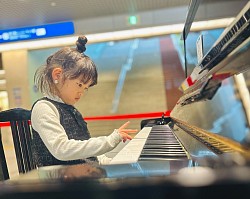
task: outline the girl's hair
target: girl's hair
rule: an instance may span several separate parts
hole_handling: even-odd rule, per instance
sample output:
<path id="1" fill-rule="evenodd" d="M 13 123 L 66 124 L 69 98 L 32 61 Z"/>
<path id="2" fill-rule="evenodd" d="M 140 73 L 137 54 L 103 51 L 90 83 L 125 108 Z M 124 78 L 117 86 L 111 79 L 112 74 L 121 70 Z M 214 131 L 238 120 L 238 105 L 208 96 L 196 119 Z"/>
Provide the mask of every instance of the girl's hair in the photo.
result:
<path id="1" fill-rule="evenodd" d="M 98 76 L 96 66 L 92 60 L 87 56 L 84 53 L 86 49 L 87 38 L 84 36 L 79 36 L 76 42 L 76 48 L 65 47 L 59 50 L 52 55 L 47 58 L 46 64 L 37 69 L 35 74 L 34 79 L 35 84 L 41 93 L 47 93 L 56 94 L 57 90 L 53 81 L 52 74 L 53 69 L 60 66 L 63 70 L 63 82 L 67 79 L 73 79 L 80 78 L 84 84 L 91 82 L 90 86 L 93 86 L 97 84 L 97 78 Z"/>

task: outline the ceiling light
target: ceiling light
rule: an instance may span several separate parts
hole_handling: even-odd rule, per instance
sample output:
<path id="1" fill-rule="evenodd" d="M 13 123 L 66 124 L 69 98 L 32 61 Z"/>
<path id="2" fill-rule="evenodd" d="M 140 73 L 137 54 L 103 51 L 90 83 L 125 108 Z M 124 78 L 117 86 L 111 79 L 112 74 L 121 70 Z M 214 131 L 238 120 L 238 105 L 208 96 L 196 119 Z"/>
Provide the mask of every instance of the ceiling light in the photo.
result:
<path id="1" fill-rule="evenodd" d="M 5 85 L 6 84 L 6 80 L 0 80 L 0 85 Z"/>
<path id="2" fill-rule="evenodd" d="M 88 38 L 89 43 L 92 43 L 121 40 L 135 38 L 148 37 L 178 33 L 181 33 L 183 29 L 183 24 L 173 24 L 175 25 L 155 26 L 156 27 L 143 28 L 127 30 L 118 31 L 103 33 L 91 34 L 85 36 Z M 32 41 L 18 42 L 6 44 L 0 44 L 0 52 L 7 51 L 22 49 L 33 50 L 31 49 L 52 48 L 52 47 L 69 46 L 74 45 L 76 40 L 77 40 L 78 36 L 72 36 L 68 37 L 63 37 L 50 39 L 46 39 L 42 40 L 42 39 Z M 194 22 L 191 28 L 191 31 L 195 31 L 227 27 L 233 20 L 235 18 L 224 18 L 226 19 L 221 19 L 206 21 Z"/>
<path id="3" fill-rule="evenodd" d="M 56 6 L 56 2 L 51 2 L 51 6 L 53 7 Z"/>

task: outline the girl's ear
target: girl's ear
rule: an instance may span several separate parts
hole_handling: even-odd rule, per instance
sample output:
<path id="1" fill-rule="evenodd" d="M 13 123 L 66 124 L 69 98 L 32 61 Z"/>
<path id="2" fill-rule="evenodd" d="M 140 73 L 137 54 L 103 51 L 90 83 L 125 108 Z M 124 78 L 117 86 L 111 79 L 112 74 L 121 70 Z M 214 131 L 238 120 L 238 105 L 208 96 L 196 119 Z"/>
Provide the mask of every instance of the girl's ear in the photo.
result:
<path id="1" fill-rule="evenodd" d="M 53 69 L 52 74 L 53 81 L 57 80 L 57 82 L 60 78 L 62 74 L 62 68 L 58 67 L 57 67 Z"/>

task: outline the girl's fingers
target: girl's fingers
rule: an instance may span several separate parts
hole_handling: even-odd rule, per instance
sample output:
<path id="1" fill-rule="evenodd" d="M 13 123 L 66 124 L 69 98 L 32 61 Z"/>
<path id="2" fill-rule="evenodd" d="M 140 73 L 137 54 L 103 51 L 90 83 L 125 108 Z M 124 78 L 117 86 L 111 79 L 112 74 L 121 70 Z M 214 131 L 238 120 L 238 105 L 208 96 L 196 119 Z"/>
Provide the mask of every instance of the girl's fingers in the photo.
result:
<path id="1" fill-rule="evenodd" d="M 122 138 L 123 142 L 126 142 L 126 140 L 130 140 L 133 138 L 129 135 L 127 134 L 129 133 L 136 133 L 137 131 L 137 129 L 126 129 L 126 128 L 130 122 L 129 121 L 125 123 L 118 129 L 118 131 Z"/>
<path id="2" fill-rule="evenodd" d="M 120 134 L 122 137 L 122 139 L 127 139 L 131 140 L 133 138 L 131 136 L 125 133 L 120 133 Z"/>
<path id="3" fill-rule="evenodd" d="M 120 132 L 131 133 L 135 133 L 139 130 L 135 129 L 131 129 L 121 128 L 121 127 L 117 130 Z"/>
<path id="4" fill-rule="evenodd" d="M 137 129 L 123 129 L 122 132 L 130 133 L 134 133 L 138 131 Z"/>
<path id="5" fill-rule="evenodd" d="M 120 127 L 119 129 L 123 129 L 127 126 L 129 125 L 127 124 L 131 123 L 129 121 L 127 122 Z"/>

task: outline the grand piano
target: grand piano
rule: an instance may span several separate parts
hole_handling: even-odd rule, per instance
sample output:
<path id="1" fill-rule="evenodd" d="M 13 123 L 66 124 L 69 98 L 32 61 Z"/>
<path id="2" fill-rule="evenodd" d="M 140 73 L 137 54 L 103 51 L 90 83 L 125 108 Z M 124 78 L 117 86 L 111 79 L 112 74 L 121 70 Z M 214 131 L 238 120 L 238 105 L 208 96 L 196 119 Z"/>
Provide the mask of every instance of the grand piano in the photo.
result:
<path id="1" fill-rule="evenodd" d="M 141 130 L 134 138 L 115 155 L 110 163 L 106 165 L 93 165 L 52 166 L 37 169 L 19 177 L 0 184 L 0 198 L 28 198 L 41 197 L 53 198 L 57 197 L 64 198 L 74 197 L 93 198 L 165 198 L 169 197 L 178 198 L 212 198 L 225 197 L 229 198 L 244 197 L 248 198 L 250 194 L 250 142 L 249 119 L 247 104 L 244 99 L 245 95 L 241 95 L 239 91 L 232 85 L 243 78 L 242 74 L 250 70 L 250 2 L 248 1 L 229 26 L 225 29 L 210 49 L 201 56 L 191 74 L 188 75 L 180 87 L 183 93 L 169 116 L 162 115 L 162 117 L 146 119 L 141 121 Z M 188 32 L 200 1 L 191 1 L 182 38 L 185 42 L 188 37 Z"/>

